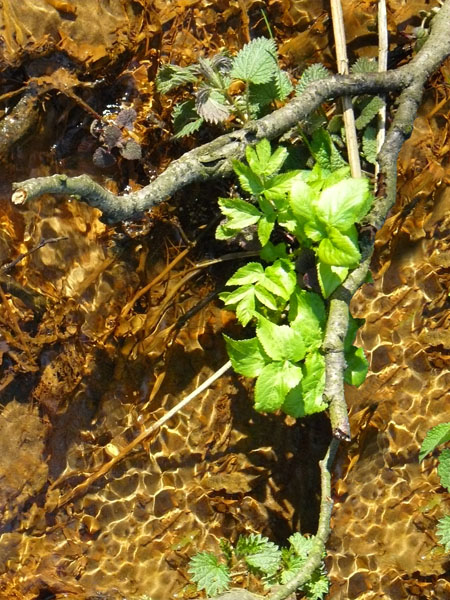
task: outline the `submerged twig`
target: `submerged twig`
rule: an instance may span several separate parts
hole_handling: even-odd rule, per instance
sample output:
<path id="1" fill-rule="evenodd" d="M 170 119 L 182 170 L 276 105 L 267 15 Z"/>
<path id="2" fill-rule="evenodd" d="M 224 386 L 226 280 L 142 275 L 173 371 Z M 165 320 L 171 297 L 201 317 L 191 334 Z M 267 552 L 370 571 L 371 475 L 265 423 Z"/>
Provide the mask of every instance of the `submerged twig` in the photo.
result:
<path id="1" fill-rule="evenodd" d="M 133 450 L 156 431 L 192 400 L 209 387 L 227 371 L 231 366 L 231 362 L 228 361 L 190 394 L 183 399 L 158 420 L 143 431 L 131 442 L 119 451 L 119 453 L 106 463 L 99 469 L 90 475 L 82 482 L 69 491 L 58 500 L 56 509 L 66 504 L 75 497 L 84 492 L 97 480 L 111 470 L 112 467 L 128 455 Z M 57 479 L 50 487 L 51 490 L 62 481 Z"/>
<path id="2" fill-rule="evenodd" d="M 38 245 L 34 247 L 30 250 L 24 253 L 22 253 L 12 261 L 1 266 L 0 267 L 0 275 L 10 270 L 25 258 L 38 250 L 44 246 L 50 244 L 58 242 L 63 240 L 67 240 L 69 238 L 66 236 L 60 236 L 62 237 L 50 238 L 41 241 Z"/>

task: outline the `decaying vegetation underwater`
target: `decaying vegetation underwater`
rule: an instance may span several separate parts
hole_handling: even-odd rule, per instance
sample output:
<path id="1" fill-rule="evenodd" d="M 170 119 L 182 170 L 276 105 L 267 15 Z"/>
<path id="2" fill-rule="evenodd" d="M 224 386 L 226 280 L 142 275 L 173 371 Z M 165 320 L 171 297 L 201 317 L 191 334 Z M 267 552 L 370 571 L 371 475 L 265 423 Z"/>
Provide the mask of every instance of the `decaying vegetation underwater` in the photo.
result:
<path id="1" fill-rule="evenodd" d="M 328 2 L 111 2 L 92 13 L 92 2 L 38 1 L 2 5 L 2 108 L 0 150 L 3 166 L 2 190 L 1 381 L 2 398 L 0 472 L 1 484 L 0 591 L 4 598 L 127 598 L 198 597 L 188 571 L 188 560 L 200 550 L 218 554 L 222 537 L 238 548 L 240 535 L 261 534 L 283 546 L 295 531 L 318 536 L 306 563 L 296 564 L 308 575 L 321 564 L 324 541 L 331 584 L 329 598 L 447 598 L 448 557 L 436 534 L 436 522 L 448 513 L 448 494 L 440 484 L 432 458 L 419 465 L 419 447 L 428 429 L 448 420 L 448 160 L 448 46 L 449 2 L 387 2 L 391 61 L 387 73 L 327 78 L 313 83 L 294 99 L 294 91 L 275 101 L 241 128 L 240 114 L 230 114 L 184 138 L 173 139 L 173 106 L 192 99 L 192 82 L 164 95 L 155 86 L 157 72 L 165 63 L 184 67 L 227 52 L 233 57 L 252 40 L 275 36 L 280 64 L 295 87 L 308 65 L 320 62 L 336 73 L 332 25 Z M 347 94 L 385 95 L 388 105 L 387 141 L 379 156 L 376 198 L 358 233 L 361 263 L 327 300 L 327 323 L 322 351 L 327 367 L 326 394 L 332 426 L 324 412 L 301 418 L 255 412 L 251 381 L 228 370 L 205 391 L 164 424 L 158 420 L 228 361 L 222 333 L 233 339 L 253 336 L 254 328 L 245 331 L 217 297 L 229 277 L 249 261 L 258 264 L 259 241 L 255 235 L 216 240 L 216 226 L 226 228 L 216 199 L 238 197 L 231 158 L 246 163 L 245 150 L 268 137 L 274 150 L 281 144 L 290 151 L 286 169 L 308 168 L 314 129 L 327 127 L 340 111 L 333 99 Z M 377 54 L 377 2 L 342 2 L 350 62 Z M 345 388 L 350 420 L 342 403 L 343 342 L 348 301 L 359 287 L 350 304 L 353 317 L 366 319 L 357 337 L 369 360 L 370 371 L 362 386 Z M 271 599 L 286 597 L 292 590 L 282 586 L 266 591 L 256 570 L 244 569 L 232 581 L 234 597 L 268 593 Z M 275 227 L 271 239 L 296 251 L 295 241 Z M 244 89 L 237 76 L 229 93 L 235 99 Z M 333 464 L 323 458 L 336 450 L 337 437 L 344 438 Z M 307 268 L 303 278 L 306 291 L 316 289 Z M 370 267 L 374 281 L 363 284 L 376 234 Z M 429 32 L 433 8 L 440 8 L 426 42 L 421 33 Z M 374 182 L 370 162 L 362 162 Z M 331 536 L 327 536 L 332 501 Z"/>

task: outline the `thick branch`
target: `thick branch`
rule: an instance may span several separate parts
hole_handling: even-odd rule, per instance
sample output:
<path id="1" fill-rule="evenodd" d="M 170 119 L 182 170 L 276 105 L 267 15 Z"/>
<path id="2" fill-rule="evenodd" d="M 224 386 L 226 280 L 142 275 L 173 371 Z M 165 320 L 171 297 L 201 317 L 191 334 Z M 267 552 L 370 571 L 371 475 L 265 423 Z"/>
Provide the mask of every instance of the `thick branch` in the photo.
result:
<path id="1" fill-rule="evenodd" d="M 187 152 L 179 159 L 172 162 L 166 170 L 147 186 L 136 192 L 121 196 L 116 196 L 85 175 L 71 178 L 60 174 L 52 176 L 32 179 L 13 184 L 14 193 L 12 197 L 13 202 L 20 204 L 45 193 L 77 196 L 91 205 L 102 210 L 104 220 L 112 223 L 131 218 L 165 200 L 189 184 L 208 181 L 213 178 L 230 176 L 233 172 L 231 159 L 242 159 L 247 145 L 253 145 L 263 138 L 272 139 L 279 137 L 306 117 L 326 100 L 343 96 L 392 91 L 400 91 L 410 84 L 412 75 L 406 66 L 395 71 L 380 74 L 376 73 L 363 75 L 341 76 L 337 75 L 312 84 L 300 97 L 294 99 L 282 108 L 256 121 L 250 123 L 242 129 L 223 135 L 211 142 Z"/>

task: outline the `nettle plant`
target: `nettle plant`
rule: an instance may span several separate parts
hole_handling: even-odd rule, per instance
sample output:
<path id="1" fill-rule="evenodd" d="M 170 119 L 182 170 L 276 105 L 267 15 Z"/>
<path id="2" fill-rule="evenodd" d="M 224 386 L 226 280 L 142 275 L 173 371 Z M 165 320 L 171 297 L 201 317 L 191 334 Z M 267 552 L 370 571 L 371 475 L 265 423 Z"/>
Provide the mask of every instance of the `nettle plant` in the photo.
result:
<path id="1" fill-rule="evenodd" d="M 281 549 L 267 538 L 259 534 L 240 536 L 235 546 L 222 539 L 220 543 L 222 553 L 220 557 L 208 552 L 201 552 L 195 555 L 189 562 L 189 571 L 199 590 L 205 590 L 208 596 L 214 596 L 228 590 L 236 577 L 253 576 L 262 581 L 266 587 L 288 583 L 291 579 L 305 563 L 314 543 L 314 536 L 306 538 L 299 533 L 295 533 L 288 538 L 289 546 Z M 309 600 L 321 600 L 328 591 L 329 583 L 323 563 L 312 575 L 311 579 L 301 589 Z"/>
<path id="2" fill-rule="evenodd" d="M 233 58 L 226 50 L 210 58 L 200 58 L 197 63 L 185 67 L 169 64 L 163 65 L 157 74 L 156 85 L 159 93 L 166 94 L 180 87 L 190 86 L 194 97 L 174 105 L 172 117 L 176 139 L 193 134 L 204 124 L 232 124 L 240 127 L 250 120 L 260 117 L 288 98 L 295 89 L 295 96 L 301 95 L 311 83 L 331 76 L 331 72 L 323 65 L 319 63 L 308 66 L 302 74 L 295 88 L 288 73 L 280 68 L 275 40 L 259 37 L 246 44 Z M 384 102 L 379 96 L 360 96 L 353 99 L 356 116 L 356 128 L 360 134 L 362 154 L 368 163 L 375 164 L 377 152 L 375 119 Z M 310 135 L 327 133 L 334 142 L 343 147 L 345 138 L 342 115 L 336 115 L 329 120 L 323 109 L 319 109 L 298 125 L 300 133 Z M 377 71 L 377 61 L 360 56 L 351 68 L 352 73 L 364 73 Z M 309 146 L 305 136 L 303 140 Z M 340 157 L 340 164 L 345 162 Z"/>
<path id="3" fill-rule="evenodd" d="M 420 449 L 419 456 L 419 462 L 423 461 L 427 455 L 434 451 L 440 445 L 450 441 L 450 422 L 437 425 L 428 431 Z M 441 484 L 446 490 L 450 492 L 450 449 L 446 448 L 441 451 L 439 458 L 439 462 L 437 470 Z M 450 515 L 446 515 L 438 520 L 437 531 L 438 537 L 446 552 L 450 554 Z"/>
<path id="4" fill-rule="evenodd" d="M 256 380 L 254 395 L 256 410 L 263 412 L 283 411 L 296 418 L 326 410 L 327 406 L 323 398 L 325 379 L 325 359 L 321 350 L 327 315 L 326 300 L 345 279 L 350 269 L 358 266 L 361 258 L 356 225 L 368 212 L 372 201 L 368 180 L 350 178 L 348 166 L 331 171 L 335 150 L 327 137 L 322 137 L 322 146 L 316 141 L 315 152 L 322 160 L 311 170 L 296 170 L 280 173 L 289 151 L 281 146 L 272 153 L 269 141 L 264 140 L 246 150 L 247 164 L 234 160 L 234 168 L 242 189 L 250 195 L 249 201 L 239 197 L 219 198 L 219 205 L 226 220 L 217 228 L 216 237 L 222 240 L 232 239 L 249 227 L 256 228 L 261 248 L 260 254 L 261 262 L 250 262 L 236 271 L 225 285 L 233 290 L 223 292 L 220 296 L 228 308 L 233 309 L 242 326 L 255 325 L 256 336 L 238 341 L 225 335 L 227 349 L 234 371 Z M 353 344 L 360 321 L 350 318 L 350 326 L 345 342 L 346 371 L 345 382 L 360 386 L 369 368 L 363 352 Z M 275 244 L 270 239 L 276 227 L 286 240 Z"/>
<path id="5" fill-rule="evenodd" d="M 181 86 L 193 85 L 194 98 L 175 104 L 172 116 L 176 139 L 196 132 L 205 122 L 214 124 L 223 123 L 232 118 L 241 126 L 249 120 L 260 117 L 276 101 L 284 101 L 292 91 L 293 87 L 288 74 L 279 67 L 275 40 L 261 37 L 253 40 L 242 48 L 234 58 L 225 51 L 210 59 L 202 58 L 195 64 L 184 67 L 169 64 L 161 66 L 156 79 L 156 85 L 159 92 L 165 94 Z"/>

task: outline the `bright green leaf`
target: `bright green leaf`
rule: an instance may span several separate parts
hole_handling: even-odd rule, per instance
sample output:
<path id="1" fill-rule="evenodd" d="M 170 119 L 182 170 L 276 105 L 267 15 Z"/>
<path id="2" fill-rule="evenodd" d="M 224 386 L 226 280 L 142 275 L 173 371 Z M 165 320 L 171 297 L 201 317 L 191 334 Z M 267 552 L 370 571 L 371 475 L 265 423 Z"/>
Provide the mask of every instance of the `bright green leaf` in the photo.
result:
<path id="1" fill-rule="evenodd" d="M 227 286 L 234 285 L 241 285 L 255 283 L 259 281 L 264 275 L 264 270 L 261 264 L 256 262 L 250 262 L 245 265 L 237 270 L 227 282 L 226 284 Z"/>
<path id="2" fill-rule="evenodd" d="M 261 372 L 255 384 L 255 410 L 262 412 L 275 412 L 281 407 L 287 394 L 295 381 L 299 381 L 302 375 L 301 368 L 285 361 L 268 363 Z"/>
<path id="3" fill-rule="evenodd" d="M 254 289 L 255 295 L 258 300 L 265 306 L 272 310 L 277 310 L 278 308 L 275 298 L 269 291 L 260 285 L 256 285 Z"/>
<path id="4" fill-rule="evenodd" d="M 440 478 L 441 484 L 444 487 L 450 492 L 450 449 L 444 449 L 441 453 L 439 459 L 439 463 L 437 471 Z"/>
<path id="5" fill-rule="evenodd" d="M 252 296 L 254 292 L 254 286 L 251 284 L 246 284 L 230 292 L 222 292 L 219 297 L 227 306 L 231 306 L 239 302 L 244 298 L 248 296 Z"/>
<path id="6" fill-rule="evenodd" d="M 371 205 L 372 197 L 369 192 L 369 183 L 367 179 L 361 178 L 351 178 L 343 180 L 332 186 L 325 188 L 321 193 L 318 199 L 313 202 L 317 218 L 330 227 L 335 227 L 341 231 L 346 231 L 355 223 L 360 221 L 363 216 L 367 213 Z"/>
<path id="7" fill-rule="evenodd" d="M 225 224 L 225 229 L 232 229 L 241 230 L 258 222 L 261 216 L 261 213 L 258 208 L 250 203 L 245 201 L 240 198 L 219 198 L 218 203 L 222 213 L 228 220 Z"/>
<path id="8" fill-rule="evenodd" d="M 358 387 L 364 382 L 369 368 L 369 364 L 366 357 L 363 349 L 353 346 L 351 350 L 345 354 L 347 365 L 347 367 L 344 372 L 344 381 L 349 384 Z"/>
<path id="9" fill-rule="evenodd" d="M 284 259 L 277 259 L 274 263 L 266 268 L 264 277 L 259 283 L 271 292 L 287 301 L 293 292 L 296 286 L 296 275 L 294 265 L 290 260 Z"/>
<path id="10" fill-rule="evenodd" d="M 264 185 L 260 178 L 250 167 L 239 161 L 233 159 L 233 168 L 235 172 L 238 177 L 242 189 L 253 195 L 257 195 L 261 194 L 264 190 Z"/>
<path id="11" fill-rule="evenodd" d="M 360 328 L 364 325 L 365 319 L 358 318 L 354 318 L 350 313 L 349 318 L 347 331 L 346 336 L 344 342 L 344 349 L 346 352 L 351 350 L 352 347 L 356 338 L 357 333 Z"/>
<path id="12" fill-rule="evenodd" d="M 263 246 L 268 242 L 271 234 L 273 230 L 275 223 L 275 214 L 269 215 L 271 216 L 263 215 L 258 223 L 258 237 L 261 244 Z"/>
<path id="13" fill-rule="evenodd" d="M 282 146 L 279 146 L 270 157 L 265 166 L 263 173 L 264 176 L 270 176 L 278 172 L 284 163 L 288 155 L 288 152 L 286 148 Z"/>
<path id="14" fill-rule="evenodd" d="M 270 160 L 271 154 L 271 146 L 269 140 L 264 138 L 253 147 L 247 145 L 246 152 L 246 158 L 251 169 L 258 175 L 263 175 L 266 167 Z"/>
<path id="15" fill-rule="evenodd" d="M 234 229 L 227 227 L 223 224 L 221 224 L 217 227 L 215 235 L 216 239 L 221 240 L 227 240 L 235 237 L 241 230 L 242 229 Z"/>
<path id="16" fill-rule="evenodd" d="M 314 242 L 319 242 L 324 239 L 327 235 L 327 231 L 325 226 L 320 221 L 316 220 L 312 220 L 307 222 L 304 226 L 304 230 L 305 234 L 308 238 Z"/>
<path id="17" fill-rule="evenodd" d="M 434 451 L 436 447 L 442 444 L 450 441 L 450 422 L 445 422 L 447 423 L 442 423 L 434 427 L 428 431 L 424 440 L 421 446 L 419 456 L 419 461 L 423 460 L 427 454 Z"/>
<path id="18" fill-rule="evenodd" d="M 300 418 L 314 413 L 321 412 L 327 408 L 327 404 L 323 400 L 323 393 L 325 382 L 325 365 L 324 358 L 319 352 L 314 352 L 306 355 L 305 362 L 302 367 L 302 372 L 303 376 L 299 385 L 288 393 L 285 401 L 282 407 L 283 411 L 296 418 Z"/>
<path id="19" fill-rule="evenodd" d="M 242 325 L 245 326 L 252 320 L 255 315 L 255 295 L 254 286 L 252 286 L 252 292 L 240 300 L 235 309 L 236 315 L 237 318 Z"/>
<path id="20" fill-rule="evenodd" d="M 323 331 L 326 319 L 325 305 L 321 297 L 317 294 L 301 289 L 297 287 L 291 297 L 290 301 L 288 317 L 291 324 L 296 330 L 300 331 L 305 344 L 309 351 L 320 348 L 323 341 Z"/>
<path id="21" fill-rule="evenodd" d="M 348 274 L 348 268 L 329 265 L 318 261 L 317 267 L 317 271 L 319 283 L 324 298 L 328 298 L 335 290 L 346 278 Z"/>
<path id="22" fill-rule="evenodd" d="M 264 352 L 259 341 L 255 338 L 244 340 L 236 340 L 224 335 L 228 354 L 234 370 L 238 373 L 248 377 L 257 377 L 270 360 Z"/>
<path id="23" fill-rule="evenodd" d="M 334 227 L 330 227 L 327 232 L 328 236 L 321 241 L 317 251 L 318 256 L 321 262 L 332 265 L 344 267 L 356 267 L 359 263 L 361 259 L 361 255 L 359 249 L 351 239 Z"/>
<path id="24" fill-rule="evenodd" d="M 322 128 L 320 128 L 313 132 L 312 139 L 310 145 L 310 151 L 320 167 L 325 170 L 333 171 L 347 165 L 345 161 L 341 156 L 339 152 L 336 148 L 328 131 Z"/>
<path id="25" fill-rule="evenodd" d="M 269 241 L 261 251 L 260 254 L 261 259 L 267 262 L 274 262 L 278 258 L 287 258 L 287 254 L 286 245 L 281 242 L 275 245 Z"/>
<path id="26" fill-rule="evenodd" d="M 275 203 L 275 204 L 279 210 L 284 204 L 280 205 L 279 201 L 285 201 L 292 188 L 294 183 L 299 180 L 303 181 L 303 172 L 299 170 L 293 170 L 288 172 L 275 175 L 266 181 L 265 184 L 264 196 L 269 200 Z"/>
<path id="27" fill-rule="evenodd" d="M 304 358 L 306 350 L 301 334 L 287 325 L 277 325 L 261 315 L 258 315 L 258 322 L 256 330 L 257 337 L 265 351 L 273 360 L 288 360 L 296 362 Z"/>

